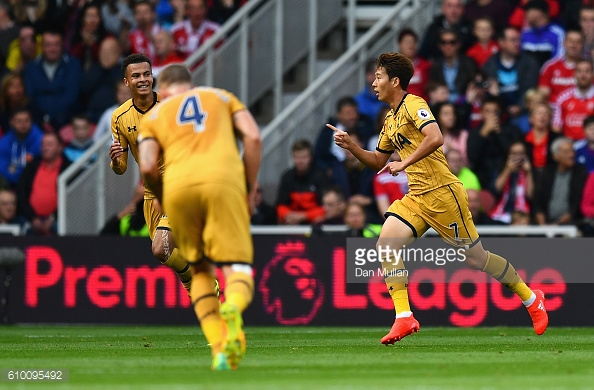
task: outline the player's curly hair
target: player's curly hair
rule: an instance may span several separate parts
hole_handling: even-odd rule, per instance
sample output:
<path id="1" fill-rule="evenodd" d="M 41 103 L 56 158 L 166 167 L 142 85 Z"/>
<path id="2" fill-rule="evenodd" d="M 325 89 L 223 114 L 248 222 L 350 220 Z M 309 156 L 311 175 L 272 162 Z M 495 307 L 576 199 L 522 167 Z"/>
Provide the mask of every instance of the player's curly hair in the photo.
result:
<path id="1" fill-rule="evenodd" d="M 150 68 L 152 69 L 152 65 L 151 61 L 146 55 L 137 53 L 133 53 L 124 58 L 123 63 L 122 61 L 121 69 L 124 77 L 126 77 L 126 73 L 127 67 L 131 64 L 133 64 L 148 63 Z"/>
<path id="2" fill-rule="evenodd" d="M 406 90 L 414 73 L 414 69 L 410 60 L 405 56 L 399 53 L 389 52 L 380 55 L 377 60 L 376 63 L 377 68 L 384 68 L 390 79 L 397 77 L 399 78 L 402 89 Z"/>

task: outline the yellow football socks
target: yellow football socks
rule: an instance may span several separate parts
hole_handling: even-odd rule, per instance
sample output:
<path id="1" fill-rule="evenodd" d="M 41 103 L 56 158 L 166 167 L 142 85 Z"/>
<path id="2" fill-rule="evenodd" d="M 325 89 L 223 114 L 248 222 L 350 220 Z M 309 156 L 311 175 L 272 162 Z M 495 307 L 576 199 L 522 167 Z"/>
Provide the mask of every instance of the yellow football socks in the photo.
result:
<path id="1" fill-rule="evenodd" d="M 186 260 L 182 257 L 178 248 L 174 248 L 169 258 L 163 264 L 175 270 L 185 289 L 190 293 L 190 287 L 192 276 L 190 268 Z"/>
<path id="2" fill-rule="evenodd" d="M 528 301 L 532 295 L 532 290 L 528 287 L 517 273 L 514 267 L 505 259 L 500 256 L 487 251 L 488 255 L 487 260 L 483 271 L 507 287 L 522 299 L 522 301 Z"/>
<path id="3" fill-rule="evenodd" d="M 252 300 L 254 291 L 254 281 L 252 276 L 242 272 L 233 272 L 226 281 L 225 292 L 225 301 L 235 305 L 242 313 L 248 307 Z"/>
<path id="4" fill-rule="evenodd" d="M 395 262 L 396 261 L 383 262 L 384 274 L 390 275 L 385 278 L 385 282 L 394 303 L 397 318 L 410 316 L 411 312 L 407 290 L 408 280 L 408 275 L 406 270 L 402 261 Z"/>
<path id="5" fill-rule="evenodd" d="M 204 334 L 211 347 L 213 357 L 220 352 L 223 338 L 223 332 L 222 321 L 219 312 L 220 303 L 218 298 L 212 287 L 214 283 L 214 277 L 206 272 L 201 272 L 192 276 L 191 294 L 194 310 Z"/>

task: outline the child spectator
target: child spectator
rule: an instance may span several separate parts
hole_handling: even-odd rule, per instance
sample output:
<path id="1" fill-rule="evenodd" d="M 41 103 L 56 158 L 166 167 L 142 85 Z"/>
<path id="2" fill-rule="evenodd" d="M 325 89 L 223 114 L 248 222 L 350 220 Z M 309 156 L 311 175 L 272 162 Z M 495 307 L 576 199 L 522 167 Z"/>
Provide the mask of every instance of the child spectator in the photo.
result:
<path id="1" fill-rule="evenodd" d="M 478 41 L 467 50 L 466 55 L 474 60 L 479 67 L 482 67 L 489 57 L 497 52 L 499 48 L 494 38 L 494 29 L 492 20 L 487 17 L 482 17 L 475 20 L 474 24 L 473 33 L 477 40 Z"/>
<path id="2" fill-rule="evenodd" d="M 93 143 L 93 139 L 91 136 L 92 129 L 91 124 L 88 119 L 84 114 L 78 114 L 72 117 L 72 131 L 74 137 L 64 149 L 64 155 L 72 162 L 76 161 L 85 153 L 87 149 L 91 147 Z"/>

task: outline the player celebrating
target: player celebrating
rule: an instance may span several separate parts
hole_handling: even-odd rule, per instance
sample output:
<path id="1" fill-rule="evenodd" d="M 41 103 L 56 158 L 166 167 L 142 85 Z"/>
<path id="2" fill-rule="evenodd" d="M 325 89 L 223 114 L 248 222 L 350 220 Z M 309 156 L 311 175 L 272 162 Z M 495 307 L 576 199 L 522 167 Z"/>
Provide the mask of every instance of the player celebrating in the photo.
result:
<path id="1" fill-rule="evenodd" d="M 261 140 L 257 124 L 245 106 L 232 94 L 224 90 L 212 88 L 192 88 L 190 73 L 184 65 L 169 65 L 158 75 L 158 85 L 164 99 L 169 98 L 142 120 L 139 133 L 140 169 L 146 182 L 163 205 L 169 217 L 176 241 L 183 257 L 190 263 L 193 275 L 191 293 L 194 310 L 211 349 L 213 360 L 211 368 L 217 370 L 236 368 L 244 354 L 246 346 L 241 314 L 253 299 L 254 283 L 252 275 L 253 247 L 250 231 L 248 200 L 253 205 L 261 153 Z M 213 276 L 212 264 L 220 266 L 226 279 L 225 302 L 219 307 L 219 302 L 212 290 Z M 163 176 L 159 174 L 159 157 L 162 152 L 167 168 Z M 244 148 L 243 163 L 236 144 L 236 135 L 242 140 Z"/>
<path id="2" fill-rule="evenodd" d="M 364 150 L 351 140 L 347 133 L 329 125 L 335 132 L 334 137 L 336 144 L 352 152 L 362 163 L 378 172 L 388 170 L 393 176 L 405 170 L 409 180 L 410 191 L 403 199 L 394 201 L 385 214 L 386 218 L 377 245 L 397 250 L 421 236 L 431 227 L 437 231 L 446 243 L 465 249 L 466 263 L 469 267 L 485 272 L 513 291 L 523 302 L 531 316 L 535 332 L 539 335 L 545 332 L 548 322 L 548 316 L 544 304 L 545 300 L 543 291 L 530 289 L 507 260 L 493 253 L 487 252 L 483 247 L 469 211 L 467 194 L 459 180 L 451 173 L 442 150 L 443 138 L 440 129 L 425 100 L 415 95 L 407 94 L 406 89 L 413 74 L 413 66 L 405 56 L 397 53 L 384 53 L 377 60 L 376 78 L 372 85 L 379 100 L 389 104 L 391 111 L 387 114 L 375 152 Z M 391 272 L 385 281 L 395 306 L 396 319 L 389 333 L 380 340 L 384 345 L 391 344 L 419 330 L 420 326 L 410 310 L 407 289 L 408 279 L 405 272 Z M 384 259 L 395 270 L 404 268 L 403 262 Z M 402 160 L 386 163 L 394 151 L 398 152 Z"/>
<path id="3" fill-rule="evenodd" d="M 153 91 L 153 79 L 151 62 L 149 58 L 142 54 L 131 54 L 124 59 L 122 66 L 125 84 L 130 88 L 133 97 L 126 101 L 114 111 L 111 121 L 111 128 L 113 141 L 109 152 L 111 160 L 110 166 L 116 174 L 121 175 L 127 170 L 128 150 L 130 150 L 134 158 L 138 162 L 137 132 L 141 118 L 160 102 L 161 98 L 159 94 Z M 163 264 L 175 270 L 188 294 L 190 293 L 191 277 L 191 272 L 185 259 L 179 255 L 172 236 L 167 216 L 163 215 L 153 193 L 145 187 L 144 202 L 144 215 L 152 241 L 152 252 Z M 163 173 L 163 165 L 161 164 L 160 169 Z"/>

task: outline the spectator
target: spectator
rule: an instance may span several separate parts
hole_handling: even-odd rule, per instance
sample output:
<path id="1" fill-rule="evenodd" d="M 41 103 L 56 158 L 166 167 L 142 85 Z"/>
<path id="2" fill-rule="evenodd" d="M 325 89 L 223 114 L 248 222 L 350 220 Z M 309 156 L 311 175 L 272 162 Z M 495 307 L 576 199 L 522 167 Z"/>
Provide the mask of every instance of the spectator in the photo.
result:
<path id="1" fill-rule="evenodd" d="M 594 75 L 593 66 L 591 62 L 587 60 L 581 60 L 576 64 L 575 73 L 576 86 L 567 90 L 560 95 L 555 104 L 555 109 L 552 123 L 553 130 L 564 134 L 565 136 L 577 141 L 584 139 L 583 123 L 585 118 L 590 115 L 594 114 L 594 87 L 592 83 Z"/>
<path id="2" fill-rule="evenodd" d="M 581 7 L 579 14 L 579 22 L 580 28 L 584 36 L 584 44 L 582 54 L 582 58 L 587 59 L 591 61 L 594 60 L 594 6 L 591 5 L 587 6 L 585 5 Z"/>
<path id="3" fill-rule="evenodd" d="M 101 42 L 99 50 L 99 61 L 93 64 L 83 75 L 83 80 L 81 90 L 81 96 L 86 108 L 86 114 L 92 123 L 97 123 L 104 111 L 109 107 L 116 103 L 114 88 L 115 83 L 122 79 L 121 64 L 122 51 L 119 42 L 115 37 L 109 36 Z"/>
<path id="4" fill-rule="evenodd" d="M 427 94 L 429 99 L 428 102 L 429 106 L 433 106 L 438 103 L 450 101 L 449 90 L 445 82 L 439 81 L 434 81 L 430 80 L 427 85 Z"/>
<path id="5" fill-rule="evenodd" d="M 13 0 L 12 3 L 13 8 L 12 10 L 15 21 L 18 25 L 32 25 L 36 31 L 43 31 L 47 28 L 46 15 L 48 8 L 48 4 L 47 0 Z"/>
<path id="6" fill-rule="evenodd" d="M 514 2 L 519 3 L 512 12 L 508 20 L 509 27 L 513 27 L 521 30 L 526 26 L 525 7 L 530 0 L 521 0 Z M 557 0 L 546 0 L 549 10 L 549 15 L 552 20 L 558 17 L 560 13 L 560 8 L 559 4 Z M 568 0 L 563 0 L 564 2 L 568 2 Z"/>
<path id="7" fill-rule="evenodd" d="M 163 28 L 156 22 L 156 16 L 153 4 L 148 0 L 139 0 L 134 5 L 134 15 L 136 23 L 136 27 L 129 32 L 124 52 L 136 53 L 145 55 L 153 62 L 155 58 L 155 49 L 153 41 L 154 36 Z"/>
<path id="8" fill-rule="evenodd" d="M 64 155 L 72 162 L 76 161 L 93 145 L 92 130 L 91 124 L 85 114 L 77 114 L 73 116 L 71 125 L 74 138 L 69 143 L 64 149 Z"/>
<path id="9" fill-rule="evenodd" d="M 522 110 L 521 114 L 511 119 L 511 122 L 521 130 L 523 134 L 527 134 L 531 130 L 530 116 L 536 105 L 543 103 L 548 105 L 546 97 L 542 91 L 536 88 L 532 88 L 527 90 L 523 98 L 525 110 Z M 552 108 L 551 110 L 551 122 L 552 120 Z"/>
<path id="10" fill-rule="evenodd" d="M 435 59 L 441 55 L 438 46 L 440 31 L 446 29 L 455 31 L 460 41 L 460 46 L 461 52 L 465 52 L 470 46 L 473 40 L 472 35 L 472 26 L 464 17 L 464 6 L 461 0 L 444 0 L 441 9 L 442 13 L 434 18 L 432 22 L 426 29 L 419 53 L 421 57 L 431 60 Z"/>
<path id="11" fill-rule="evenodd" d="M 478 127 L 470 131 L 467 146 L 467 154 L 471 169 L 475 172 L 479 179 L 482 188 L 494 192 L 494 181 L 499 172 L 500 168 L 503 164 L 505 155 L 510 145 L 515 141 L 522 139 L 521 131 L 516 127 L 506 122 L 502 123 L 501 118 L 501 110 L 499 102 L 497 98 L 488 98 L 483 102 L 482 111 L 483 120 Z"/>
<path id="12" fill-rule="evenodd" d="M 337 186 L 332 186 L 327 188 L 323 191 L 322 202 L 322 206 L 325 213 L 324 218 L 319 224 L 339 225 L 343 224 L 346 206 L 346 202 L 344 193 L 341 187 Z"/>
<path id="13" fill-rule="evenodd" d="M 154 36 L 155 56 L 154 62 L 152 63 L 153 77 L 156 78 L 161 70 L 167 65 L 173 63 L 180 63 L 184 61 L 184 58 L 179 55 L 175 49 L 175 44 L 173 40 L 173 37 L 170 31 L 163 29 Z"/>
<path id="14" fill-rule="evenodd" d="M 186 58 L 195 51 L 220 29 L 220 26 L 216 23 L 206 19 L 207 8 L 204 0 L 186 0 L 186 20 L 177 23 L 172 27 L 172 31 L 177 50 L 180 55 Z"/>
<path id="15" fill-rule="evenodd" d="M 560 57 L 564 54 L 563 43 L 565 31 L 559 26 L 550 22 L 548 2 L 541 0 L 530 0 L 524 8 L 525 10 L 526 25 L 522 31 L 521 38 L 521 49 L 533 55 L 539 64 L 539 69 L 546 62 L 551 59 Z"/>
<path id="16" fill-rule="evenodd" d="M 374 176 L 373 181 L 373 190 L 374 198 L 379 216 L 383 216 L 389 207 L 395 200 L 402 199 L 409 191 L 407 174 L 403 171 L 393 177 L 388 170 Z M 395 150 L 388 162 L 396 161 L 400 161 L 400 157 Z"/>
<path id="17" fill-rule="evenodd" d="M 456 110 L 459 122 L 462 127 L 466 126 L 467 129 L 476 128 L 482 120 L 481 110 L 484 99 L 488 96 L 499 96 L 499 87 L 496 80 L 488 79 L 487 75 L 480 69 L 474 76 L 473 80 L 467 85 L 464 101 L 457 104 Z"/>
<path id="18" fill-rule="evenodd" d="M 585 135 L 585 139 L 581 141 L 576 142 L 574 145 L 576 156 L 576 161 L 577 163 L 585 166 L 589 173 L 594 172 L 594 116 L 590 115 L 584 120 L 583 127 Z"/>
<path id="19" fill-rule="evenodd" d="M 6 60 L 6 68 L 13 72 L 22 73 L 27 64 L 34 61 L 37 56 L 42 53 L 41 42 L 41 36 L 36 33 L 33 27 L 29 25 L 25 25 L 20 27 L 18 38 L 11 43 L 9 49 L 8 56 Z"/>
<path id="20" fill-rule="evenodd" d="M 515 212 L 530 213 L 530 204 L 534 191 L 534 180 L 532 171 L 532 167 L 526 154 L 526 148 L 522 141 L 518 141 L 511 144 L 507 152 L 505 163 L 495 182 L 495 188 L 500 197 L 490 215 L 493 220 L 499 221 L 505 224 L 511 224 L 512 220 L 512 214 Z"/>
<path id="21" fill-rule="evenodd" d="M 281 178 L 278 192 L 277 205 L 277 214 L 279 223 L 284 224 L 300 224 L 304 223 L 308 224 L 317 223 L 323 220 L 324 216 L 324 210 L 321 205 L 322 195 L 322 191 L 327 183 L 326 175 L 320 170 L 314 167 L 312 159 L 312 147 L 308 140 L 297 140 L 292 147 L 292 155 L 294 167 L 286 171 Z"/>
<path id="22" fill-rule="evenodd" d="M 538 87 L 544 94 L 547 98 L 549 103 L 552 105 L 556 102 L 559 95 L 566 90 L 575 86 L 575 66 L 580 59 L 583 48 L 584 40 L 582 33 L 577 30 L 568 30 L 564 39 L 564 55 L 560 57 L 551 59 L 544 64 L 540 72 Z"/>
<path id="23" fill-rule="evenodd" d="M 208 0 L 207 7 L 207 19 L 219 24 L 219 25 L 223 25 L 239 8 L 245 4 L 247 0 Z"/>
<path id="24" fill-rule="evenodd" d="M 19 29 L 12 19 L 11 14 L 11 7 L 7 0 L 1 0 L 0 3 L 0 65 L 4 65 L 7 59 L 11 43 L 17 39 L 19 35 Z"/>
<path id="25" fill-rule="evenodd" d="M 584 189 L 588 174 L 587 170 L 581 165 L 575 163 L 575 156 L 572 140 L 566 137 L 560 137 L 553 142 L 551 150 L 556 164 L 545 168 L 539 178 L 535 194 L 534 205 L 536 222 L 540 225 L 551 224 L 555 225 L 576 224 L 580 221 L 582 216 L 580 208 Z"/>
<path id="26" fill-rule="evenodd" d="M 106 32 L 114 36 L 119 37 L 119 42 L 124 43 L 129 32 L 136 27 L 136 21 L 134 17 L 134 14 L 127 0 L 106 0 L 101 6 L 101 15 Z"/>
<path id="27" fill-rule="evenodd" d="M 471 213 L 473 221 L 476 226 L 487 225 L 496 225 L 500 224 L 492 219 L 483 209 L 481 202 L 481 192 L 477 190 L 467 189 L 469 209 Z"/>
<path id="28" fill-rule="evenodd" d="M 4 77 L 0 83 L 0 128 L 4 133 L 8 132 L 10 125 L 10 119 L 14 110 L 21 108 L 30 108 L 29 100 L 25 92 L 24 81 L 21 75 L 14 73 L 10 73 Z M 34 115 L 32 117 L 34 123 L 40 123 L 41 117 Z"/>
<path id="29" fill-rule="evenodd" d="M 407 88 L 408 93 L 422 97 L 424 99 L 428 98 L 426 89 L 428 84 L 431 67 L 431 63 L 427 60 L 418 56 L 417 49 L 418 37 L 412 28 L 404 28 L 399 32 L 398 39 L 398 48 L 399 52 L 408 58 L 413 63 L 414 72 Z M 374 98 L 378 100 L 374 93 Z"/>
<path id="30" fill-rule="evenodd" d="M 488 17 L 480 17 L 474 21 L 473 34 L 476 38 L 477 42 L 466 51 L 466 55 L 470 58 L 474 60 L 478 67 L 482 67 L 489 57 L 498 52 L 499 48 L 496 41 L 494 39 L 494 34 L 495 32 L 492 19 Z"/>
<path id="31" fill-rule="evenodd" d="M 369 118 L 377 118 L 377 116 L 382 107 L 388 107 L 385 103 L 379 101 L 373 88 L 372 85 L 375 79 L 376 63 L 375 59 L 368 61 L 366 65 L 366 83 L 364 89 L 354 96 L 359 114 L 364 115 Z"/>
<path id="32" fill-rule="evenodd" d="M 97 3 L 91 2 L 85 4 L 81 12 L 81 16 L 77 21 L 77 26 L 70 44 L 70 54 L 79 60 L 82 66 L 84 71 L 88 70 L 91 66 L 99 61 L 99 52 L 102 41 L 106 38 L 107 34 L 101 18 L 100 8 Z"/>
<path id="33" fill-rule="evenodd" d="M 59 33 L 49 31 L 42 34 L 42 55 L 27 65 L 24 72 L 25 86 L 34 111 L 44 112 L 44 127 L 51 127 L 56 131 L 69 122 L 71 117 L 78 107 L 78 101 L 82 76 L 82 69 L 79 61 L 63 51 L 63 38 Z"/>
<path id="34" fill-rule="evenodd" d="M 538 74 L 535 70 L 540 68 L 535 59 L 530 55 L 521 51 L 520 44 L 520 33 L 516 28 L 508 27 L 501 32 L 498 37 L 499 52 L 489 58 L 482 68 L 490 79 L 497 80 L 504 111 L 513 118 L 521 114 L 523 110 L 523 98 L 527 90 L 536 87 L 538 80 Z"/>
<path id="35" fill-rule="evenodd" d="M 589 173 L 584 189 L 581 204 L 581 211 L 584 217 L 584 222 L 582 227 L 583 235 L 586 237 L 594 237 L 594 173 Z"/>
<path id="36" fill-rule="evenodd" d="M 0 176 L 3 176 L 10 184 L 15 189 L 26 165 L 35 158 L 41 156 L 41 145 L 43 133 L 32 121 L 30 112 L 25 108 L 14 109 L 10 122 L 10 131 L 0 139 Z"/>
<path id="37" fill-rule="evenodd" d="M 536 173 L 540 173 L 546 166 L 553 164 L 552 156 L 549 152 L 552 144 L 559 134 L 551 131 L 551 108 L 545 103 L 536 104 L 530 115 L 530 122 L 532 126 L 531 130 L 527 133 L 524 139 L 526 146 L 526 153 L 531 165 Z"/>
<path id="38" fill-rule="evenodd" d="M 132 98 L 131 91 L 126 85 L 123 78 L 121 78 L 114 83 L 115 96 L 116 104 L 113 105 L 105 110 L 101 116 L 96 126 L 93 134 L 93 138 L 94 142 L 98 142 L 104 134 L 111 134 L 111 117 L 116 108 L 118 107 L 126 101 Z"/>
<path id="39" fill-rule="evenodd" d="M 267 203 L 264 199 L 262 194 L 262 190 L 260 186 L 258 186 L 255 192 L 254 203 L 254 212 L 251 218 L 251 225 L 275 225 L 277 221 L 276 212 L 275 208 Z"/>
<path id="40" fill-rule="evenodd" d="M 353 237 L 379 237 L 382 225 L 380 224 L 371 224 L 367 223 L 365 211 L 363 207 L 359 203 L 353 202 L 349 202 L 347 205 L 345 210 L 344 221 L 348 228 L 346 235 Z"/>
<path id="41" fill-rule="evenodd" d="M 456 149 L 449 149 L 445 154 L 446 160 L 449 166 L 451 171 L 460 181 L 463 185 L 466 190 L 474 190 L 479 191 L 481 190 L 481 186 L 477 176 L 466 166 L 465 161 L 463 157 L 461 152 Z"/>
<path id="42" fill-rule="evenodd" d="M 0 226 L 9 225 L 15 225 L 19 226 L 20 230 L 20 235 L 24 235 L 28 228 L 28 224 L 25 218 L 21 216 L 17 215 L 17 204 L 16 197 L 15 193 L 11 190 L 4 188 L 0 188 Z"/>
<path id="43" fill-rule="evenodd" d="M 335 143 L 333 137 L 334 131 L 324 125 L 320 130 L 317 139 L 314 152 L 315 164 L 336 182 L 345 180 L 344 178 L 335 176 L 341 173 L 335 169 L 345 160 L 346 152 Z M 360 116 L 358 110 L 356 100 L 348 95 L 339 99 L 337 103 L 335 116 L 328 119 L 329 123 L 346 132 L 356 131 L 366 135 L 365 139 L 369 139 L 373 133 L 373 127 L 370 123 L 369 118 Z"/>
<path id="44" fill-rule="evenodd" d="M 62 154 L 62 144 L 58 134 L 49 132 L 43 135 L 41 157 L 34 160 L 26 167 L 19 181 L 17 195 L 20 213 L 31 223 L 31 230 L 33 235 L 55 235 L 57 231 L 57 223 L 56 219 L 58 202 L 57 183 L 58 176 L 70 165 L 70 161 Z"/>
<path id="45" fill-rule="evenodd" d="M 127 205 L 117 214 L 111 217 L 105 224 L 100 233 L 100 235 L 115 235 L 135 237 L 149 237 L 149 230 L 146 224 L 143 213 L 144 197 L 144 185 L 138 185 L 135 191 L 131 202 Z"/>
<path id="46" fill-rule="evenodd" d="M 488 18 L 496 23 L 491 25 L 498 31 L 500 31 L 507 26 L 507 22 L 513 10 L 513 8 L 508 1 L 494 0 L 471 0 L 466 3 L 464 14 L 468 22 L 475 23 L 475 29 L 476 27 L 476 21 L 482 18 Z"/>
<path id="47" fill-rule="evenodd" d="M 455 105 L 448 102 L 438 104 L 431 108 L 433 112 L 444 138 L 442 148 L 445 153 L 451 149 L 456 149 L 461 153 L 464 165 L 467 164 L 467 150 L 468 131 L 461 128 L 460 122 L 458 119 Z"/>
<path id="48" fill-rule="evenodd" d="M 457 33 L 453 30 L 442 30 L 438 37 L 439 48 L 441 55 L 438 59 L 434 59 L 430 71 L 430 79 L 436 81 L 444 82 L 448 87 L 449 93 L 449 101 L 454 103 L 464 96 L 467 86 L 478 69 L 475 62 L 464 54 L 460 54 L 460 41 Z"/>

